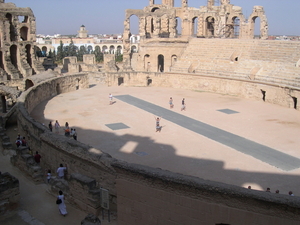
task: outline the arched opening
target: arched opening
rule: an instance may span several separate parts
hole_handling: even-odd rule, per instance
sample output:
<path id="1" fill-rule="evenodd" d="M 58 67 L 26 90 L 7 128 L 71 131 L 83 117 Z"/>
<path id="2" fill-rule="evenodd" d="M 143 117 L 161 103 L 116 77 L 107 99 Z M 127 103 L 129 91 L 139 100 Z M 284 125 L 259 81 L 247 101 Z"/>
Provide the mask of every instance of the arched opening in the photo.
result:
<path id="1" fill-rule="evenodd" d="M 46 57 L 47 55 L 47 48 L 48 47 L 44 46 L 43 45 L 42 50 L 41 52 L 43 57 Z"/>
<path id="2" fill-rule="evenodd" d="M 176 37 L 180 37 L 182 33 L 182 22 L 180 17 L 176 17 Z"/>
<path id="3" fill-rule="evenodd" d="M 25 82 L 25 90 L 28 90 L 29 88 L 34 86 L 34 84 L 31 80 L 27 79 Z"/>
<path id="4" fill-rule="evenodd" d="M 10 27 L 10 41 L 16 41 L 16 39 L 17 33 L 12 21 L 13 19 L 12 14 L 8 13 L 7 12 L 6 17 L 9 21 Z"/>
<path id="5" fill-rule="evenodd" d="M 129 21 L 130 25 L 130 31 L 131 35 L 135 34 L 138 35 L 139 33 L 139 17 L 135 15 L 131 15 L 129 19 L 130 23 Z"/>
<path id="6" fill-rule="evenodd" d="M 87 48 L 88 52 L 88 54 L 91 54 L 92 50 L 93 52 L 93 48 L 90 44 Z"/>
<path id="7" fill-rule="evenodd" d="M 234 28 L 233 33 L 233 37 L 235 38 L 239 38 L 240 32 L 240 18 L 238 17 L 234 17 L 233 20 L 233 27 L 234 25 L 233 30 Z"/>
<path id="8" fill-rule="evenodd" d="M 153 18 L 151 16 L 147 16 L 149 17 L 146 17 L 146 38 L 151 38 L 154 30 Z"/>
<path id="9" fill-rule="evenodd" d="M 261 22 L 260 17 L 256 17 L 258 16 L 254 17 L 251 20 L 251 36 L 255 39 L 260 39 L 261 35 L 261 31 L 260 30 L 261 26 Z"/>
<path id="10" fill-rule="evenodd" d="M 17 61 L 17 47 L 16 45 L 12 45 L 10 48 L 10 58 L 11 62 L 15 68 L 18 68 Z"/>
<path id="11" fill-rule="evenodd" d="M 108 48 L 105 44 L 102 48 L 102 50 L 103 54 L 108 53 Z"/>
<path id="12" fill-rule="evenodd" d="M 117 54 L 119 55 L 123 54 L 122 50 L 122 46 L 117 46 Z"/>
<path id="13" fill-rule="evenodd" d="M 31 50 L 31 44 L 30 46 L 29 44 L 25 46 L 26 52 L 26 58 L 27 62 L 30 66 L 32 69 L 32 65 Z"/>
<path id="14" fill-rule="evenodd" d="M 197 37 L 198 29 L 198 17 L 194 17 L 192 20 L 192 35 L 196 37 Z"/>
<path id="15" fill-rule="evenodd" d="M 151 12 L 154 12 L 160 9 L 157 7 L 153 7 L 155 8 L 152 8 Z"/>
<path id="16" fill-rule="evenodd" d="M 206 36 L 209 37 L 213 37 L 215 33 L 214 29 L 215 23 L 215 19 L 212 17 L 207 17 L 206 20 Z"/>
<path id="17" fill-rule="evenodd" d="M 109 51 L 110 54 L 115 54 L 115 47 L 112 45 L 111 44 Z"/>
<path id="18" fill-rule="evenodd" d="M 176 55 L 172 55 L 171 60 L 171 66 L 172 66 L 176 63 L 177 59 L 177 56 Z"/>
<path id="19" fill-rule="evenodd" d="M 158 72 L 164 72 L 164 56 L 160 54 L 159 56 L 158 54 Z"/>
<path id="20" fill-rule="evenodd" d="M 124 82 L 124 78 L 123 77 L 119 77 L 118 80 L 118 86 L 122 85 Z"/>
<path id="21" fill-rule="evenodd" d="M 148 73 L 150 71 L 151 65 L 149 60 L 150 56 L 151 55 L 146 54 L 144 57 L 144 68 Z"/>
<path id="22" fill-rule="evenodd" d="M 137 52 L 137 48 L 134 44 L 132 47 L 131 45 L 131 53 L 136 53 Z"/>

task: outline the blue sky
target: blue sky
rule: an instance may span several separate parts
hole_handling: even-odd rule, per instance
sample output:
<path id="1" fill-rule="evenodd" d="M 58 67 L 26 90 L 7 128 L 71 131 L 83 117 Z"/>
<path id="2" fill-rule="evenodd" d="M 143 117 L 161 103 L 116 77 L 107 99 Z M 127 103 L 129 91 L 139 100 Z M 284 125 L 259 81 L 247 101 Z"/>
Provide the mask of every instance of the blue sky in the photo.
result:
<path id="1" fill-rule="evenodd" d="M 17 7 L 31 7 L 36 18 L 37 28 L 37 34 L 76 34 L 82 24 L 85 26 L 89 34 L 117 34 L 123 32 L 123 23 L 126 9 L 141 9 L 149 4 L 149 0 L 5 0 L 5 2 L 11 2 L 15 3 Z M 269 35 L 300 35 L 300 26 L 295 24 L 300 21 L 300 0 L 231 0 L 231 4 L 243 7 L 243 14 L 248 17 L 251 13 L 254 5 L 263 5 L 267 15 L 269 26 Z M 189 6 L 198 8 L 207 4 L 207 0 L 188 0 Z M 179 6 L 182 0 L 175 0 L 175 6 Z M 161 0 L 154 1 L 160 5 Z"/>

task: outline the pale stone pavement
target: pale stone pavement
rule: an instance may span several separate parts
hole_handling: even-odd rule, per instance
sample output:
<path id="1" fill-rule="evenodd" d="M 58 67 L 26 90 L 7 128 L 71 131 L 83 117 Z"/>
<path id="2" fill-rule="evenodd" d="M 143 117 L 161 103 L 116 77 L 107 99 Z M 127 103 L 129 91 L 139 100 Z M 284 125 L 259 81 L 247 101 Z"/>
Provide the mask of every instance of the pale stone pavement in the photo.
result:
<path id="1" fill-rule="evenodd" d="M 62 126 L 66 121 L 77 130 L 78 140 L 96 147 L 118 159 L 164 169 L 209 180 L 213 180 L 245 187 L 251 185 L 253 189 L 264 190 L 269 186 L 272 192 L 279 188 L 281 194 L 287 194 L 291 189 L 296 196 L 300 196 L 299 183 L 300 168 L 285 171 L 244 153 L 204 136 L 162 118 L 161 123 L 163 127 L 161 132 L 155 132 L 155 117 L 159 116 L 115 98 L 115 104 L 109 105 L 109 92 L 115 96 L 130 95 L 156 105 L 233 134 L 276 150 L 300 160 L 299 144 L 300 118 L 300 112 L 293 109 L 258 101 L 236 98 L 238 97 L 178 89 L 147 87 L 107 87 L 98 85 L 88 89 L 62 94 L 53 98 L 47 102 L 41 103 L 31 114 L 38 121 L 46 125 L 51 121 L 58 120 Z M 74 218 L 80 222 L 71 224 L 79 224 L 86 214 L 72 210 L 68 205 L 69 215 L 65 218 L 60 216 L 54 203 L 55 198 L 47 193 L 45 184 L 37 185 L 32 184 L 31 190 L 48 197 L 36 204 L 37 213 L 31 209 L 33 205 L 27 207 L 29 214 L 48 225 L 43 219 L 47 217 L 47 210 L 55 220 L 60 221 Z M 181 99 L 185 98 L 187 106 L 186 111 L 180 111 Z M 168 102 L 171 96 L 174 100 L 174 108 L 170 110 Z M 49 208 L 41 209 L 43 204 L 49 204 Z M 231 114 L 223 113 L 233 111 L 237 112 Z M 126 129 L 117 129 L 124 125 Z M 16 171 L 14 167 L 9 170 Z M 31 182 L 24 178 L 27 183 Z M 110 126 L 116 124 L 116 127 Z"/>

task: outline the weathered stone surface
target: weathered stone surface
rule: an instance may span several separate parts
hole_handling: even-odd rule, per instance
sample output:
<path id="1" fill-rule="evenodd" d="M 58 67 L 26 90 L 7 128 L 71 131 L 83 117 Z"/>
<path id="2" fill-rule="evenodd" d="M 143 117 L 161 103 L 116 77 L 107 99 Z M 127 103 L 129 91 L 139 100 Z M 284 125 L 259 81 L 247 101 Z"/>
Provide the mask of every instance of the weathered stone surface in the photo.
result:
<path id="1" fill-rule="evenodd" d="M 89 215 L 85 217 L 85 219 L 81 221 L 81 225 L 101 225 L 101 222 L 99 218 L 92 214 L 89 214 Z"/>

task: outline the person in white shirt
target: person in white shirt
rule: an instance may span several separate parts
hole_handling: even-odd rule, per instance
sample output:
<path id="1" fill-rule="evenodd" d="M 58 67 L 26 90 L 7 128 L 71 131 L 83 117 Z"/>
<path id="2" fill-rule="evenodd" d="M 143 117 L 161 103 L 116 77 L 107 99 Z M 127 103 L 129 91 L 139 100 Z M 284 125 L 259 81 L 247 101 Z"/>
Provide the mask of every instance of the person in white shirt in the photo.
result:
<path id="1" fill-rule="evenodd" d="M 65 172 L 67 170 L 67 166 L 64 167 L 63 164 L 60 164 L 60 166 L 57 170 L 58 179 L 59 178 L 64 178 Z"/>

